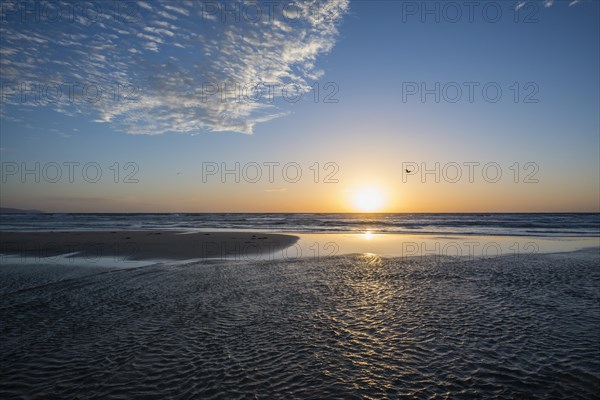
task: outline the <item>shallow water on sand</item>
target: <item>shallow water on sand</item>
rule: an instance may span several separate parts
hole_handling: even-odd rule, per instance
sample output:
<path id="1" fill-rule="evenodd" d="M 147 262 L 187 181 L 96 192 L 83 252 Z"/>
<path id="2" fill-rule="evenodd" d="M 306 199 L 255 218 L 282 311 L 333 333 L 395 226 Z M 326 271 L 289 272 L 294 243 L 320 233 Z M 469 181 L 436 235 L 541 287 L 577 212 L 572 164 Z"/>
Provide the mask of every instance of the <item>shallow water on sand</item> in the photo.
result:
<path id="1" fill-rule="evenodd" d="M 256 263 L 219 261 L 123 269 L 9 265 L 0 265 L 0 398 L 240 398 L 385 398 L 389 397 L 426 398 L 594 398 L 600 389 L 600 270 L 597 250 L 574 253 L 537 255 L 524 260 L 511 257 L 471 260 L 442 258 L 382 259 L 372 254 Z"/>

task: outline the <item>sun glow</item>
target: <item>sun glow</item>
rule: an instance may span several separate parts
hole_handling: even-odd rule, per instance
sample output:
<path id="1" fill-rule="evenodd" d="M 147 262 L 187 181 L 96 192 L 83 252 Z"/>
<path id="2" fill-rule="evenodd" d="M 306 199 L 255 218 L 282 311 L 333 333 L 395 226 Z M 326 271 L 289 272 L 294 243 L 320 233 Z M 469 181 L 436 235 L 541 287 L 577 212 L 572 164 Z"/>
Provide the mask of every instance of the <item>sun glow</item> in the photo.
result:
<path id="1" fill-rule="evenodd" d="M 383 205 L 383 197 L 380 191 L 372 188 L 358 190 L 354 197 L 354 203 L 355 207 L 358 211 L 365 212 L 373 212 L 380 211 Z"/>

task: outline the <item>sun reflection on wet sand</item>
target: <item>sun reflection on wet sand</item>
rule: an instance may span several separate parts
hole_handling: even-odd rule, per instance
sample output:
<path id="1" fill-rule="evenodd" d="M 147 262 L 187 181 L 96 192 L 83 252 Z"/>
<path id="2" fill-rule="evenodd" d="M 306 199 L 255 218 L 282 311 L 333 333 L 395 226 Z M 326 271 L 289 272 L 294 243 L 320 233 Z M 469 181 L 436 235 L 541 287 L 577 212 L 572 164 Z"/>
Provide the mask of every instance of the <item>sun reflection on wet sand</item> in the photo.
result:
<path id="1" fill-rule="evenodd" d="M 431 256 L 465 257 L 474 259 L 493 258 L 500 256 L 513 256 L 519 258 L 527 257 L 542 253 L 567 252 L 590 247 L 600 247 L 599 238 L 585 237 L 552 237 L 518 236 L 432 235 L 415 235 L 378 233 L 372 230 L 367 230 L 360 233 L 313 234 L 299 233 L 292 233 L 300 238 L 295 245 L 296 249 L 286 252 L 299 257 L 323 257 L 348 254 L 368 254 L 383 257 L 408 257 Z"/>

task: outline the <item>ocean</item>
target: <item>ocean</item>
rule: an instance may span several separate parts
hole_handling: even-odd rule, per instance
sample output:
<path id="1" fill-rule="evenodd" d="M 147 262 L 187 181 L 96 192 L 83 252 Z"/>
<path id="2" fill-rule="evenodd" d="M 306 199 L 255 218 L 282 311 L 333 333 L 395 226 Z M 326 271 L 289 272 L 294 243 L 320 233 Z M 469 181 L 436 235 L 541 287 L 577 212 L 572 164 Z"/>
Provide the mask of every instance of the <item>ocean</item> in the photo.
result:
<path id="1" fill-rule="evenodd" d="M 58 214 L 31 214 L 1 214 L 0 219 L 0 231 L 51 230 L 148 230 L 152 229 L 169 230 L 205 231 L 212 230 L 315 233 L 359 233 L 367 231 L 374 233 L 436 234 L 476 235 L 594 237 L 600 237 L 600 213 L 518 213 L 428 214 L 235 214 L 208 213 L 200 214 Z"/>

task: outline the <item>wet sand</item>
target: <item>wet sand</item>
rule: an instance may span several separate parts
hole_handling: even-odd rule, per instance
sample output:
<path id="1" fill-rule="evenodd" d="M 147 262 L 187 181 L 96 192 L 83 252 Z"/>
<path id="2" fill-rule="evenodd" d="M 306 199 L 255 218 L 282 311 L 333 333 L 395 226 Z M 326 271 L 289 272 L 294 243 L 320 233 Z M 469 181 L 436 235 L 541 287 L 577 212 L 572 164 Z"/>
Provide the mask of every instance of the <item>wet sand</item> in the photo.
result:
<path id="1" fill-rule="evenodd" d="M 508 256 L 477 260 L 452 257 L 382 258 L 372 254 L 250 262 L 230 260 L 204 260 L 200 262 L 165 262 L 139 268 L 80 268 L 76 257 L 71 265 L 26 264 L 22 265 L 0 264 L 0 372 L 0 399 L 90 398 L 117 399 L 140 397 L 153 399 L 272 398 L 469 398 L 496 399 L 519 398 L 565 398 L 596 399 L 600 384 L 600 308 L 598 250 L 594 249 L 575 253 L 537 254 L 525 259 Z"/>
<path id="2" fill-rule="evenodd" d="M 0 254 L 19 254 L 41 259 L 63 255 L 81 256 L 86 258 L 109 257 L 117 259 L 146 260 L 179 260 L 209 258 L 248 257 L 273 253 L 294 244 L 299 238 L 291 235 L 244 232 L 207 232 L 189 233 L 173 231 L 73 231 L 69 232 L 0 232 Z"/>

